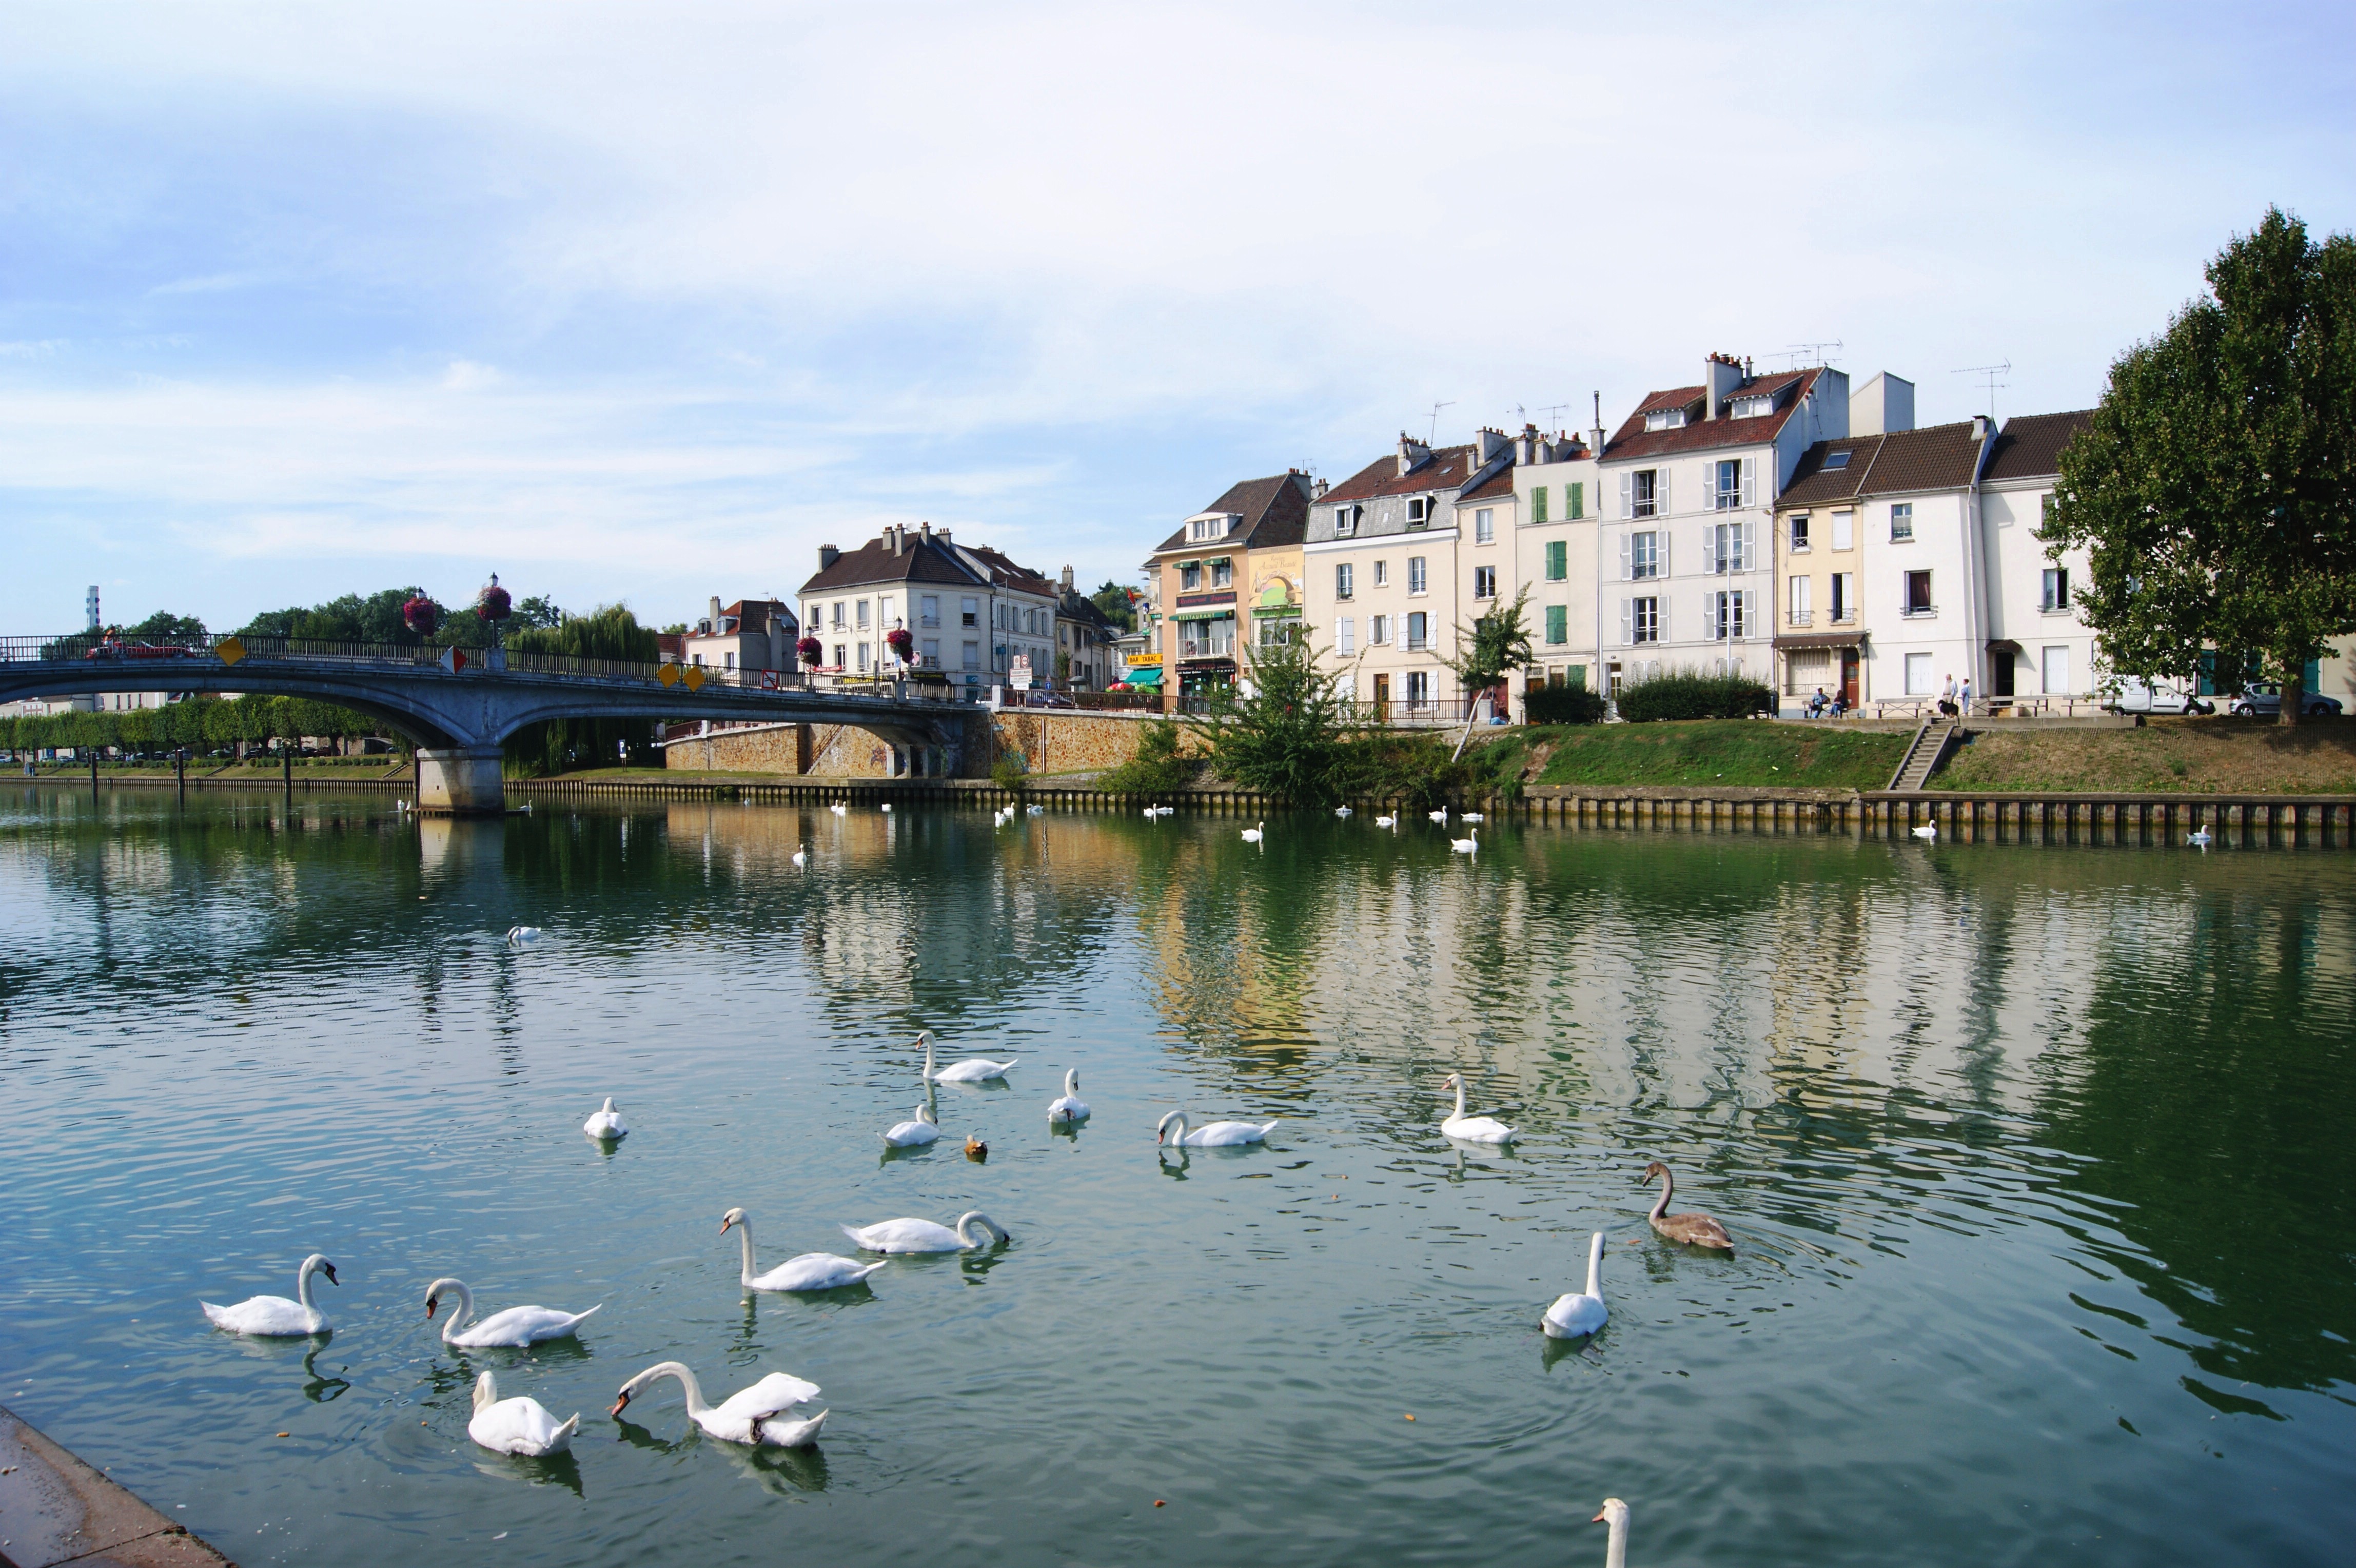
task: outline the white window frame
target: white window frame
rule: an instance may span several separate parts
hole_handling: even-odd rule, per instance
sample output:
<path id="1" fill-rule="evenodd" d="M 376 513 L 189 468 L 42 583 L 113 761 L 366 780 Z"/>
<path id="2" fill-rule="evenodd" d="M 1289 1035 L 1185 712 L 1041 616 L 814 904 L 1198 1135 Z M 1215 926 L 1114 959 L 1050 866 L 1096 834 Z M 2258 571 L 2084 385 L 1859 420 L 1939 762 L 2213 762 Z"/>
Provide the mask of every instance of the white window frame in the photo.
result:
<path id="1" fill-rule="evenodd" d="M 1830 548 L 1837 553 L 1853 549 L 1855 544 L 1855 515 L 1852 510 L 1842 509 L 1832 511 L 1832 519 Z"/>
<path id="2" fill-rule="evenodd" d="M 1631 645 L 1657 645 L 1661 640 L 1661 599 L 1657 595 L 1637 596 L 1629 601 L 1633 618 L 1628 634 Z"/>
<path id="3" fill-rule="evenodd" d="M 1347 561 L 1335 564 L 1335 596 L 1338 601 L 1347 602 L 1355 598 L 1355 565 Z"/>
<path id="4" fill-rule="evenodd" d="M 1432 505 L 1432 498 L 1426 496 L 1407 498 L 1406 506 L 1406 527 L 1416 529 L 1427 527 L 1430 520 Z"/>
<path id="5" fill-rule="evenodd" d="M 1422 596 L 1428 594 L 1428 558 L 1421 556 L 1412 556 L 1408 559 L 1408 594 L 1411 596 Z"/>
<path id="6" fill-rule="evenodd" d="M 1477 600 L 1496 598 L 1497 595 L 1497 568 L 1490 565 L 1477 565 L 1472 568 L 1472 597 Z"/>
<path id="7" fill-rule="evenodd" d="M 2068 583 L 2068 568 L 2064 565 L 2044 567 L 2041 572 L 2041 609 L 2050 614 L 2067 613 L 2071 607 Z"/>
<path id="8" fill-rule="evenodd" d="M 1335 506 L 1334 512 L 1335 538 L 1354 537 L 1363 515 L 1363 508 L 1354 505 Z"/>
<path id="9" fill-rule="evenodd" d="M 1811 514 L 1806 512 L 1789 514 L 1786 520 L 1786 535 L 1789 552 L 1795 554 L 1812 553 L 1809 539 Z"/>
<path id="10" fill-rule="evenodd" d="M 1405 617 L 1404 645 L 1408 651 L 1426 650 L 1430 642 L 1430 618 L 1428 612 L 1411 611 Z M 1419 622 L 1422 623 L 1422 630 L 1418 629 Z"/>
<path id="11" fill-rule="evenodd" d="M 1474 516 L 1474 542 L 1481 544 L 1486 544 L 1494 542 L 1494 508 L 1475 508 Z"/>
<path id="12" fill-rule="evenodd" d="M 1913 503 L 1892 503 L 1890 509 L 1890 542 L 1893 543 L 1913 542 L 1915 537 L 1913 526 Z"/>
<path id="13" fill-rule="evenodd" d="M 1391 637 L 1390 616 L 1384 614 L 1376 614 L 1370 617 L 1368 646 L 1373 647 L 1387 646 Z"/>
<path id="14" fill-rule="evenodd" d="M 1344 616 L 1336 618 L 1335 650 L 1338 656 L 1345 658 L 1354 656 L 1355 651 L 1355 618 Z"/>
<path id="15" fill-rule="evenodd" d="M 1795 574 L 1789 577 L 1788 624 L 1794 627 L 1806 627 L 1812 625 L 1812 576 L 1803 574 Z"/>
<path id="16" fill-rule="evenodd" d="M 1388 586 L 1387 564 L 1387 559 L 1377 559 L 1373 564 L 1373 585 L 1377 588 Z"/>

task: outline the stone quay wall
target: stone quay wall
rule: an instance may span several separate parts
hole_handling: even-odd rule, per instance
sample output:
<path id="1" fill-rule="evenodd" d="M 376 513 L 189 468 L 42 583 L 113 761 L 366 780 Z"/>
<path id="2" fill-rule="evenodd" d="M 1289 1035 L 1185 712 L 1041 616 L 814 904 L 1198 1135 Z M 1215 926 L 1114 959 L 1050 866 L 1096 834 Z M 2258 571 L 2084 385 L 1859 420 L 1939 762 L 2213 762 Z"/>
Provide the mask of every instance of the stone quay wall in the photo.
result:
<path id="1" fill-rule="evenodd" d="M 850 725 L 765 725 L 712 731 L 708 736 L 674 739 L 664 751 L 666 768 L 680 771 L 746 773 L 847 779 L 880 779 L 891 777 L 891 749 L 879 736 Z M 967 757 L 966 773 L 984 777 L 997 757 L 1015 753 L 1034 775 L 1102 771 L 1135 757 L 1145 724 L 1160 715 L 1150 714 L 1010 708 L 989 715 L 993 749 L 990 756 Z"/>

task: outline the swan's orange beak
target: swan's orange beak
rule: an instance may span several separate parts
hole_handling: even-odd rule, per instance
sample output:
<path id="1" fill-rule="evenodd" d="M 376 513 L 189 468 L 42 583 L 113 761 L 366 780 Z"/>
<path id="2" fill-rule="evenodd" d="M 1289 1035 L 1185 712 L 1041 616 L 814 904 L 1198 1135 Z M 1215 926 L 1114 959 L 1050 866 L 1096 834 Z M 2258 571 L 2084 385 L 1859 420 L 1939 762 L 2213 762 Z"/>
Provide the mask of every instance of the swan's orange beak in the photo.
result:
<path id="1" fill-rule="evenodd" d="M 609 1411 L 610 1417 L 618 1419 L 629 1402 L 630 1396 L 627 1392 L 623 1392 Z"/>
<path id="2" fill-rule="evenodd" d="M 426 1314 L 429 1320 L 434 1317 L 438 1305 L 438 1298 L 429 1297 L 425 1305 Z"/>
<path id="3" fill-rule="evenodd" d="M 1605 1513 L 1600 1511 L 1590 1522 L 1596 1523 L 1607 1522 L 1606 1517 Z"/>
<path id="4" fill-rule="evenodd" d="M 731 1227 L 732 1221 L 724 1219 L 721 1227 L 720 1233 L 724 1235 Z"/>

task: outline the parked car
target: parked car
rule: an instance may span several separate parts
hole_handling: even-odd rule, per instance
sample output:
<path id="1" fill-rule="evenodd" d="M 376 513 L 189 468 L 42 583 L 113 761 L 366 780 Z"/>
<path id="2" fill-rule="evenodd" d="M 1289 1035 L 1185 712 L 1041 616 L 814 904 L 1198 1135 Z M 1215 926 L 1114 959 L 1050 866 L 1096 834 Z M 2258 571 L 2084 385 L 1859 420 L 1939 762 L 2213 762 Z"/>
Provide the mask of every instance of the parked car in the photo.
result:
<path id="1" fill-rule="evenodd" d="M 195 650 L 179 645 L 128 644 L 110 639 L 92 647 L 85 656 L 87 660 L 98 661 L 168 660 L 197 657 Z"/>
<path id="2" fill-rule="evenodd" d="M 1037 708 L 1069 709 L 1076 706 L 1074 700 L 1066 693 L 1045 688 L 1033 688 L 1025 694 L 1023 705 Z"/>
<path id="3" fill-rule="evenodd" d="M 2215 704 L 2194 693 L 2163 683 L 2149 682 L 2135 677 L 2122 680 L 2118 691 L 2104 707 L 2117 714 L 2208 714 L 2215 713 Z"/>
<path id="4" fill-rule="evenodd" d="M 2280 684 L 2274 682 L 2255 682 L 2233 699 L 2230 711 L 2234 717 L 2279 717 L 2282 700 Z M 2302 714 L 2308 717 L 2339 716 L 2344 710 L 2339 699 L 2309 692 L 2303 696 Z"/>

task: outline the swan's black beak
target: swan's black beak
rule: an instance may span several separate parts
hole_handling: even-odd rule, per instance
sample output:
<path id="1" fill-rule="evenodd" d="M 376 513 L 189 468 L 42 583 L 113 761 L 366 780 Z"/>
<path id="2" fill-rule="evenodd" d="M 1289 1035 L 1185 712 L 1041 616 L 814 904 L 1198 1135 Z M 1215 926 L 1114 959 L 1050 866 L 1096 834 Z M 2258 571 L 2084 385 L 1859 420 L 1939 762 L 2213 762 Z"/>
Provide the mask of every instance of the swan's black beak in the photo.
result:
<path id="1" fill-rule="evenodd" d="M 322 1262 L 321 1271 L 328 1280 L 331 1284 L 339 1284 L 336 1268 L 331 1262 Z"/>

